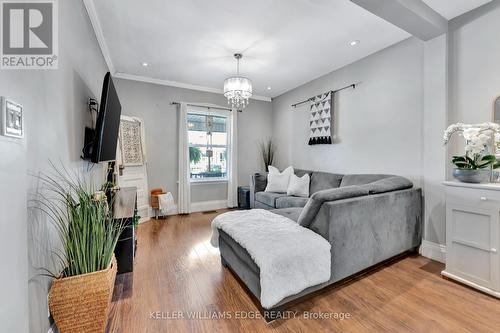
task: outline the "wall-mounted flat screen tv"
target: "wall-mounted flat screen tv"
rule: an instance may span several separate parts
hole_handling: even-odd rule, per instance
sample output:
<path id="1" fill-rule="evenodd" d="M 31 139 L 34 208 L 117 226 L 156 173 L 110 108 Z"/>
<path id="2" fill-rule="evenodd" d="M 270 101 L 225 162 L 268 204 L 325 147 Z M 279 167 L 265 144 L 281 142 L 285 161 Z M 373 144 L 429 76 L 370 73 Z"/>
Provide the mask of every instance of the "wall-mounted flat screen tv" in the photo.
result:
<path id="1" fill-rule="evenodd" d="M 85 138 L 84 158 L 96 163 L 115 160 L 120 122 L 121 110 L 121 106 L 113 81 L 109 72 L 105 76 L 101 96 L 101 100 L 94 130 L 86 129 Z"/>

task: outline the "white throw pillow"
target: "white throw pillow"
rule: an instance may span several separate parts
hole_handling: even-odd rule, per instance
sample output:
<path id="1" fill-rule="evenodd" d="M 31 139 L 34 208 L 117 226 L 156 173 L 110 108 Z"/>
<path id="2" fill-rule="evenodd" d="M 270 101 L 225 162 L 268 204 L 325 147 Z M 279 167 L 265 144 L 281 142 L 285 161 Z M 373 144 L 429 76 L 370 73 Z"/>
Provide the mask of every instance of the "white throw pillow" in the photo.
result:
<path id="1" fill-rule="evenodd" d="M 278 169 L 272 166 L 269 166 L 268 182 L 266 187 L 265 192 L 286 193 L 288 188 L 290 177 L 294 172 L 293 166 L 287 168 L 280 173 Z"/>
<path id="2" fill-rule="evenodd" d="M 299 177 L 294 174 L 290 175 L 290 179 L 287 191 L 287 195 L 291 196 L 304 197 L 309 197 L 309 192 L 310 178 L 309 174 L 306 174 L 301 177 Z"/>

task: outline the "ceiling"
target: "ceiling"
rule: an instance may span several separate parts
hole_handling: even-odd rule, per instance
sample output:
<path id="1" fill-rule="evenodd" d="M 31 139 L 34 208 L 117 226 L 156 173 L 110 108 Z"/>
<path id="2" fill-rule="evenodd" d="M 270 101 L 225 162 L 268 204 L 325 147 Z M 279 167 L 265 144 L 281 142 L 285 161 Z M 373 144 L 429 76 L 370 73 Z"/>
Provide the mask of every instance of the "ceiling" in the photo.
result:
<path id="1" fill-rule="evenodd" d="M 490 0 L 423 0 L 426 4 L 432 8 L 444 17 L 449 20 L 487 3 L 492 1 Z"/>
<path id="2" fill-rule="evenodd" d="M 241 74 L 252 79 L 256 98 L 269 99 L 409 37 L 408 33 L 346 0 L 157 0 L 144 1 L 130 0 L 110 0 L 102 1 L 84 0 L 105 57 L 111 69 L 117 76 L 209 91 L 220 92 L 225 78 L 235 73 L 236 63 L 232 55 L 237 52 L 242 53 Z M 424 0 L 428 4 L 448 19 L 489 1 L 479 0 Z M 348 45 L 353 39 L 361 42 L 355 46 Z M 148 67 L 141 66 L 142 62 L 148 62 Z"/>

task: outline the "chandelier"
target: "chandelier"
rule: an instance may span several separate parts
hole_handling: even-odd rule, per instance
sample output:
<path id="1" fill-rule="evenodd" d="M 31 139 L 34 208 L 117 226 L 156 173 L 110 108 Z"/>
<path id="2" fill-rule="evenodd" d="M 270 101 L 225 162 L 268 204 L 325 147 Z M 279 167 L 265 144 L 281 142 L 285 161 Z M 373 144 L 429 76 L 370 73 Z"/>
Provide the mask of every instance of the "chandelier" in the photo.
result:
<path id="1" fill-rule="evenodd" d="M 243 77 L 239 75 L 239 62 L 242 57 L 242 54 L 237 53 L 233 55 L 237 62 L 237 75 L 232 77 L 227 78 L 224 82 L 224 96 L 227 98 L 228 102 L 232 109 L 241 110 L 245 108 L 249 103 L 249 99 L 252 95 L 252 85 L 251 81 L 247 78 Z"/>

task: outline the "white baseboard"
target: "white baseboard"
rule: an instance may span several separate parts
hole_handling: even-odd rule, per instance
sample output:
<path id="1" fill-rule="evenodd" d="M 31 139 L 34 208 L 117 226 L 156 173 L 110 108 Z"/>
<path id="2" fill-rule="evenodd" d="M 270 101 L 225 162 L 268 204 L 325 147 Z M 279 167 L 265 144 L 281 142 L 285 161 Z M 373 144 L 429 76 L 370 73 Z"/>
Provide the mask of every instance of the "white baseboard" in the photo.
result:
<path id="1" fill-rule="evenodd" d="M 191 212 L 201 212 L 214 210 L 227 208 L 227 200 L 225 199 L 223 200 L 204 201 L 202 202 L 192 202 L 191 205 Z"/>
<path id="2" fill-rule="evenodd" d="M 419 251 L 422 256 L 438 261 L 442 263 L 445 263 L 446 259 L 446 246 L 444 245 L 439 244 L 423 240 Z"/>

